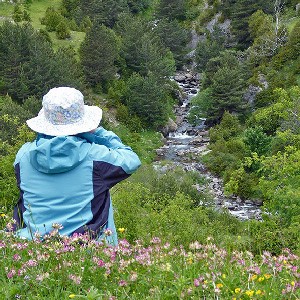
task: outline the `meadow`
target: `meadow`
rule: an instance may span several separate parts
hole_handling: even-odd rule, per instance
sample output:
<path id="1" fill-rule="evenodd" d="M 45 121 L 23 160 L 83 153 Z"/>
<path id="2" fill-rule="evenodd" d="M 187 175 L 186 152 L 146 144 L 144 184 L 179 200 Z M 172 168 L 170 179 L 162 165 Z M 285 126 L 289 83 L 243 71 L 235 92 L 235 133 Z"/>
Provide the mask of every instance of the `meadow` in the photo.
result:
<path id="1" fill-rule="evenodd" d="M 280 255 L 274 257 L 270 252 L 264 251 L 261 256 L 255 257 L 248 251 L 234 251 L 230 252 L 215 245 L 212 237 L 207 237 L 206 243 L 202 244 L 196 241 L 191 242 L 187 248 L 181 246 L 175 247 L 168 242 L 163 243 L 159 237 L 154 237 L 146 244 L 140 240 L 130 243 L 126 240 L 127 229 L 122 227 L 118 229 L 120 238 L 118 246 L 114 247 L 108 245 L 105 240 L 97 241 L 90 239 L 88 235 L 74 235 L 70 237 L 63 237 L 59 235 L 60 224 L 53 224 L 53 230 L 42 242 L 38 236 L 33 241 L 17 240 L 10 231 L 11 223 L 7 223 L 7 231 L 0 234 L 1 265 L 5 267 L 0 269 L 0 286 L 1 299 L 114 299 L 268 299 L 299 299 L 300 289 L 299 257 L 294 254 L 288 249 L 284 249 Z M 112 233 L 107 229 L 105 233 L 108 237 Z M 7 219 L 3 213 L 0 218 Z"/>

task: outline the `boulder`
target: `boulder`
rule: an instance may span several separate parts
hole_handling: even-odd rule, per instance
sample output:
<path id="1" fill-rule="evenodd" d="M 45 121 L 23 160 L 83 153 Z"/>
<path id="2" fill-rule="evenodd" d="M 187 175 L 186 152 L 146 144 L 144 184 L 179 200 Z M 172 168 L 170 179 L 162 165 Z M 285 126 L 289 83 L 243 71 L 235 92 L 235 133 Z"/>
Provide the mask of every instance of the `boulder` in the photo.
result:
<path id="1" fill-rule="evenodd" d="M 171 132 L 173 132 L 177 130 L 177 125 L 170 117 L 167 123 L 161 130 L 161 131 L 164 136 L 164 137 L 169 136 L 167 135 Z"/>

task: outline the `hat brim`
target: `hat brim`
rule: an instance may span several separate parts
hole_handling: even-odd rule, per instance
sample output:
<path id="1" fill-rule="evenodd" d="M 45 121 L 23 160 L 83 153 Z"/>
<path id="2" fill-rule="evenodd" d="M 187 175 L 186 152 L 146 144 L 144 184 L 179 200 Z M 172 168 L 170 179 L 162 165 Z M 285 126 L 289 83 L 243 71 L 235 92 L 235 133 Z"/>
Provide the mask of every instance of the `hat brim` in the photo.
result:
<path id="1" fill-rule="evenodd" d="M 27 125 L 35 132 L 41 133 L 52 136 L 57 136 L 74 135 L 79 133 L 88 132 L 98 127 L 102 118 L 102 109 L 96 106 L 92 106 L 84 105 L 85 112 L 83 118 L 79 121 L 75 123 L 63 125 L 55 125 L 51 123 L 46 119 L 43 108 L 40 111 L 37 117 L 35 117 L 26 121 Z"/>

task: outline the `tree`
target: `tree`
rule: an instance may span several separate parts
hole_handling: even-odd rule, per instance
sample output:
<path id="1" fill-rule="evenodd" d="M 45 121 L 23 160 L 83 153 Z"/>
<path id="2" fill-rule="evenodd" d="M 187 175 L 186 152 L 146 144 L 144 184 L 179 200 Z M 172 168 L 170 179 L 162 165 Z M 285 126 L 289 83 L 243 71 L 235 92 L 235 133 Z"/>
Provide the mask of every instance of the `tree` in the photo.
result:
<path id="1" fill-rule="evenodd" d="M 88 16 L 91 18 L 92 22 L 96 21 L 96 22 L 104 24 L 108 27 L 112 28 L 118 19 L 120 14 L 129 11 L 128 6 L 126 0 L 80 0 L 79 6 L 82 12 L 82 16 Z"/>
<path id="2" fill-rule="evenodd" d="M 90 31 L 88 31 L 79 51 L 84 73 L 87 81 L 90 85 L 94 87 L 98 84 L 104 85 L 107 81 L 111 79 L 115 76 L 117 69 L 115 63 L 118 58 L 119 54 L 119 41 L 115 33 L 110 29 L 98 23 L 94 23 Z"/>
<path id="3" fill-rule="evenodd" d="M 58 24 L 64 20 L 64 17 L 57 11 L 52 7 L 48 7 L 45 13 L 45 16 L 42 18 L 41 23 L 41 24 L 46 26 L 46 30 L 50 32 L 55 31 Z"/>
<path id="4" fill-rule="evenodd" d="M 18 4 L 17 3 L 14 7 L 13 14 L 12 19 L 13 17 L 14 22 L 18 23 L 19 21 L 20 23 L 23 19 L 23 12 L 20 5 Z"/>
<path id="5" fill-rule="evenodd" d="M 230 113 L 238 113 L 240 114 L 245 112 L 247 108 L 246 101 L 242 98 L 245 91 L 245 83 L 241 75 L 241 71 L 237 68 L 233 69 L 227 66 L 219 69 L 215 74 L 212 81 L 211 90 L 211 108 L 208 113 L 207 124 L 213 124 L 218 123 L 221 119 L 225 111 L 227 111 Z"/>
<path id="6" fill-rule="evenodd" d="M 185 0 L 161 0 L 159 3 L 157 10 L 157 15 L 161 18 L 166 18 L 170 20 L 176 19 L 181 21 L 186 19 L 186 9 L 187 9 Z"/>
<path id="7" fill-rule="evenodd" d="M 291 51 L 292 55 L 293 58 L 297 58 L 299 57 L 300 49 L 300 21 L 298 21 L 293 28 L 288 38 L 287 48 Z"/>
<path id="8" fill-rule="evenodd" d="M 34 30 L 30 24 L 16 25 L 6 21 L 0 28 L 0 94 L 9 94 L 15 100 L 21 102 L 30 96 L 35 96 L 39 98 L 51 88 L 65 82 L 67 77 L 69 85 L 78 84 L 81 80 L 79 73 L 76 69 L 78 68 L 78 64 L 75 59 L 75 53 L 68 52 L 68 60 L 66 56 L 57 56 L 54 52 L 52 46 L 44 35 Z M 59 50 L 58 55 L 63 55 Z M 62 64 L 57 64 L 58 60 Z"/>
<path id="9" fill-rule="evenodd" d="M 125 103 L 128 107 L 130 113 L 138 116 L 142 120 L 142 125 L 146 128 L 152 128 L 157 129 L 165 124 L 168 119 L 168 115 L 172 109 L 170 100 L 162 84 L 160 83 L 155 75 L 151 74 L 148 76 L 144 77 L 138 74 L 133 74 L 129 79 L 127 83 L 127 90 L 125 94 Z"/>
<path id="10" fill-rule="evenodd" d="M 58 39 L 65 39 L 70 37 L 71 35 L 70 30 L 68 26 L 68 25 L 65 20 L 61 20 L 63 21 L 60 21 L 56 27 L 56 35 Z"/>
<path id="11" fill-rule="evenodd" d="M 271 15 L 266 14 L 261 10 L 256 11 L 249 19 L 249 28 L 250 36 L 254 39 L 253 44 L 250 48 L 250 52 L 253 60 L 258 62 L 262 59 L 267 58 L 274 56 L 286 41 L 287 36 L 285 27 L 279 25 L 279 14 L 275 5 L 275 10 L 276 22 L 274 23 Z"/>
<path id="12" fill-rule="evenodd" d="M 129 15 L 123 15 L 120 19 L 116 26 L 116 30 L 122 38 L 121 57 L 124 61 L 126 65 L 126 71 L 137 72 L 143 76 L 146 76 L 150 74 L 154 74 L 159 78 L 163 79 L 173 75 L 175 68 L 175 62 L 172 54 L 162 43 L 160 39 L 151 28 L 150 24 L 145 21 L 137 17 L 133 18 Z"/>
<path id="13" fill-rule="evenodd" d="M 146 10 L 152 4 L 152 0 L 127 0 L 128 6 L 131 12 L 135 14 L 139 13 Z"/>
<path id="14" fill-rule="evenodd" d="M 175 60 L 177 66 L 179 67 L 183 65 L 185 60 L 185 56 L 188 52 L 187 47 L 188 42 L 189 43 L 190 39 L 190 35 L 188 31 L 181 26 L 177 19 L 171 20 L 165 19 L 161 19 L 158 23 L 154 30 L 154 31 L 160 38 L 165 47 L 170 49 L 172 53 Z"/>

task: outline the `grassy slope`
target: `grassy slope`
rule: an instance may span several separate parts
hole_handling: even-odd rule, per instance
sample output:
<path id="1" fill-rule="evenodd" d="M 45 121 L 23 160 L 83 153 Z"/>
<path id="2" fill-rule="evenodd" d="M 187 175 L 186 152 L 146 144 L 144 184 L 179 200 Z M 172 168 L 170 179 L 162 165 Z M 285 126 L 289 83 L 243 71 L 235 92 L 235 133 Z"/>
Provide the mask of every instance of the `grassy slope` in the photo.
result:
<path id="1" fill-rule="evenodd" d="M 29 8 L 30 18 L 31 16 L 32 21 L 31 23 L 35 29 L 45 28 L 45 26 L 40 24 L 40 19 L 44 16 L 46 9 L 50 6 L 54 7 L 55 9 L 59 9 L 61 1 L 59 0 L 51 0 L 53 1 L 45 0 L 40 0 L 38 1 L 33 1 Z M 50 35 L 53 41 L 54 50 L 60 47 L 66 47 L 71 45 L 77 50 L 80 44 L 84 38 L 85 34 L 84 32 L 79 32 L 71 31 L 71 38 L 64 40 L 60 40 L 56 38 L 55 32 L 51 32 Z M 12 18 L 13 9 L 14 5 L 10 3 L 0 3 L 0 22 L 1 22 L 7 19 L 11 20 Z"/>

